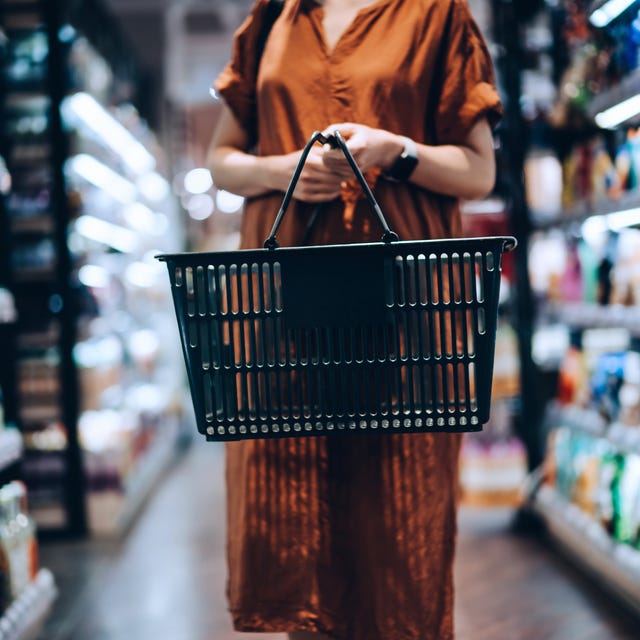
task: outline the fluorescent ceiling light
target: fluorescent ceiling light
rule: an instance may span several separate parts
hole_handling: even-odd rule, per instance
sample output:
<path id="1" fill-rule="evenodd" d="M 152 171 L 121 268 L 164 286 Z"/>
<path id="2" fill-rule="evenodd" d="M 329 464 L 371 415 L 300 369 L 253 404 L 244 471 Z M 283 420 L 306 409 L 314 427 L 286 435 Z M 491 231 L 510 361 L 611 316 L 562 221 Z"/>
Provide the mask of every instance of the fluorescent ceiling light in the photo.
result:
<path id="1" fill-rule="evenodd" d="M 140 175 L 152 171 L 156 164 L 154 157 L 137 139 L 90 95 L 82 91 L 66 98 L 62 105 L 62 114 L 71 125 L 80 122 L 107 146 L 117 153 L 126 165 L 135 173 Z"/>
<path id="2" fill-rule="evenodd" d="M 75 227 L 76 232 L 84 237 L 107 245 L 123 253 L 132 253 L 136 251 L 138 247 L 138 240 L 134 232 L 96 217 L 88 215 L 82 215 L 76 220 Z"/>
<path id="3" fill-rule="evenodd" d="M 618 232 L 624 228 L 634 226 L 640 224 L 640 207 L 591 217 L 584 221 L 581 228 L 581 232 L 586 241 L 597 241 L 602 233 L 609 231 Z"/>
<path id="4" fill-rule="evenodd" d="M 184 181 L 184 187 L 188 193 L 195 194 L 202 194 L 209 190 L 213 184 L 212 176 L 209 170 L 205 168 L 198 168 L 190 170 L 185 176 Z"/>
<path id="5" fill-rule="evenodd" d="M 640 113 L 640 94 L 637 94 L 610 108 L 595 115 L 595 122 L 599 127 L 607 129 L 612 129 Z"/>
<path id="6" fill-rule="evenodd" d="M 591 13 L 589 20 L 595 27 L 600 28 L 604 27 L 620 15 L 633 4 L 634 4 L 635 0 L 610 0 Z"/>
<path id="7" fill-rule="evenodd" d="M 104 191 L 115 200 L 123 204 L 129 204 L 136 200 L 137 192 L 136 187 L 117 173 L 88 154 L 79 154 L 67 160 L 67 167 L 76 174 L 100 189 Z"/>

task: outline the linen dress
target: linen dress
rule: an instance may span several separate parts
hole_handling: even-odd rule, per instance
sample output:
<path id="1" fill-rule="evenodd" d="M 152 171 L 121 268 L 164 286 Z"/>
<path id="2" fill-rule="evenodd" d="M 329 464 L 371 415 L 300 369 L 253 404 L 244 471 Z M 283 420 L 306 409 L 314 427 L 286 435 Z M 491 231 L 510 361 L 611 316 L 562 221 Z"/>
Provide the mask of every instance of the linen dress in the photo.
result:
<path id="1" fill-rule="evenodd" d="M 319 631 L 341 640 L 446 640 L 453 637 L 453 563 L 455 544 L 459 434 L 346 434 L 330 436 L 237 442 L 226 444 L 228 587 L 229 606 L 237 631 L 283 632 L 297 630 Z M 313 0 L 288 0 L 267 41 L 256 79 L 256 45 L 266 0 L 258 0 L 235 36 L 232 57 L 214 85 L 243 127 L 257 139 L 257 154 L 285 154 L 302 148 L 312 132 L 337 122 L 350 121 L 388 130 L 427 144 L 460 143 L 480 116 L 496 122 L 501 113 L 490 57 L 465 0 L 379 0 L 361 10 L 330 52 L 322 26 L 323 8 Z M 459 236 L 462 228 L 457 200 L 405 183 L 393 183 L 379 177 L 373 189 L 390 226 L 404 240 Z M 345 204 L 339 198 L 327 206 L 313 229 L 312 244 L 379 240 L 383 232 L 364 199 L 357 201 L 352 221 L 345 221 Z M 260 247 L 268 235 L 283 194 L 275 193 L 247 200 L 240 234 L 242 248 Z M 300 244 L 313 205 L 293 201 L 277 235 L 281 246 Z"/>

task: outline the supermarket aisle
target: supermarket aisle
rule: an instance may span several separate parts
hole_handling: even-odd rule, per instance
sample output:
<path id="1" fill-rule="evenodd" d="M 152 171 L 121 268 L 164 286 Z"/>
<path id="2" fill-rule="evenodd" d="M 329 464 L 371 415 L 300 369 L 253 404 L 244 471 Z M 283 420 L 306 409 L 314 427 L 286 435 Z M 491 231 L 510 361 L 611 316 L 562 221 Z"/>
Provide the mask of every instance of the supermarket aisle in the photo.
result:
<path id="1" fill-rule="evenodd" d="M 54 570 L 61 592 L 56 609 L 40 640 L 285 640 L 283 635 L 234 634 L 230 628 L 224 596 L 224 526 L 221 446 L 198 443 L 180 460 L 174 472 L 163 483 L 129 536 L 120 544 L 87 542 L 45 544 L 42 549 L 42 563 Z M 464 511 L 461 518 L 461 537 L 456 571 L 458 588 L 457 640 L 631 640 L 637 637 L 638 621 L 602 598 L 571 567 L 535 539 L 507 534 L 511 514 L 480 511 Z"/>

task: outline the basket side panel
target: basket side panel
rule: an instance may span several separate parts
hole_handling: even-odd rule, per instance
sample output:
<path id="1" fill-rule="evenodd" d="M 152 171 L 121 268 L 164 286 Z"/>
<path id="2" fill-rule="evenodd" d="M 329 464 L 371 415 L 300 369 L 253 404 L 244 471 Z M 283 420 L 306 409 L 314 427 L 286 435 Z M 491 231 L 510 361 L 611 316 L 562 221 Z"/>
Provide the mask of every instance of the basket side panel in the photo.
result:
<path id="1" fill-rule="evenodd" d="M 478 266 L 479 281 L 483 294 L 483 304 L 479 309 L 477 321 L 478 365 L 478 392 L 480 416 L 483 422 L 489 421 L 493 376 L 494 356 L 497 326 L 501 265 L 501 250 L 488 250 L 481 252 L 476 252 L 476 262 Z"/>
<path id="2" fill-rule="evenodd" d="M 166 263 L 169 274 L 172 295 L 185 363 L 198 430 L 202 434 L 206 433 L 206 426 L 204 418 L 203 392 L 199 390 L 200 382 L 194 362 L 195 357 L 190 346 L 190 340 L 189 335 L 191 331 L 189 324 L 189 312 L 193 307 L 193 291 L 189 294 L 187 284 L 186 269 L 177 265 L 169 258 Z M 191 280 L 190 287 L 194 284 Z"/>

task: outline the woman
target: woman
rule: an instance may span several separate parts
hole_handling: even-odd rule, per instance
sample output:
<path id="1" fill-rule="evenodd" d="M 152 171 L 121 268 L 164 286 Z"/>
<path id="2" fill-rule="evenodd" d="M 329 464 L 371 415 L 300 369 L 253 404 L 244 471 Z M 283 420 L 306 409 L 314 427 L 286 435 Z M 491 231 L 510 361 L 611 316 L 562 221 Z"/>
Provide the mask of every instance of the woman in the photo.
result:
<path id="1" fill-rule="evenodd" d="M 404 240 L 460 236 L 459 198 L 481 198 L 493 188 L 495 170 L 491 128 L 501 114 L 487 49 L 464 0 L 288 0 L 268 39 L 256 78 L 256 48 L 267 0 L 257 0 L 249 17 L 236 34 L 232 59 L 215 83 L 226 104 L 215 133 L 209 158 L 216 186 L 247 197 L 242 227 L 242 248 L 262 247 L 305 143 L 314 130 L 340 131 L 371 185 L 391 228 Z M 445 434 L 378 434 L 374 435 L 281 439 L 227 444 L 229 600 L 236 630 L 290 633 L 291 640 L 333 638 L 344 640 L 445 640 L 453 637 L 453 595 L 452 572 L 456 530 L 456 481 L 460 436 Z M 355 184 L 341 151 L 316 145 L 309 157 L 277 237 L 282 246 L 299 244 L 307 233 L 307 225 L 318 202 L 323 206 L 310 234 L 310 243 L 323 244 L 380 240 L 381 230 Z"/>

